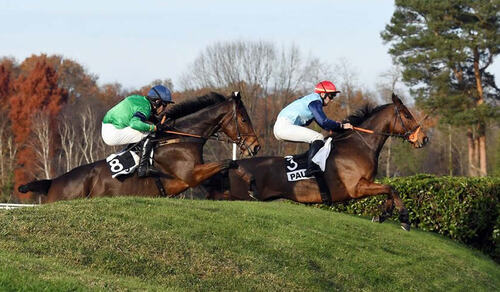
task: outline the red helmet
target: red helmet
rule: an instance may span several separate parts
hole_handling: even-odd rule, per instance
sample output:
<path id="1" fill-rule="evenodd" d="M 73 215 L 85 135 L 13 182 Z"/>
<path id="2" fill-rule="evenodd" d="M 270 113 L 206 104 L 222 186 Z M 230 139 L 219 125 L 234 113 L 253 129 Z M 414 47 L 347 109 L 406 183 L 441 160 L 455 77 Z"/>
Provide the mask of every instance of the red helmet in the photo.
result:
<path id="1" fill-rule="evenodd" d="M 341 92 L 337 90 L 335 85 L 330 81 L 325 80 L 318 83 L 315 87 L 314 92 L 317 93 L 338 93 Z"/>

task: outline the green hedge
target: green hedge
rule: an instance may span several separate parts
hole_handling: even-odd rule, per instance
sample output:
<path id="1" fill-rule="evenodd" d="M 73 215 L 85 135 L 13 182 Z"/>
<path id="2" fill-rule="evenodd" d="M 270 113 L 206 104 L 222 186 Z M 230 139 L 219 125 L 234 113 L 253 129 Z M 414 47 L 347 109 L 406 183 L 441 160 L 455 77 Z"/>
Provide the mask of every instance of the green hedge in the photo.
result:
<path id="1" fill-rule="evenodd" d="M 424 230 L 436 232 L 458 241 L 479 249 L 490 255 L 499 263 L 500 259 L 500 178 L 496 177 L 477 178 L 459 177 L 437 177 L 429 175 L 417 175 L 412 177 L 386 178 L 379 182 L 393 186 L 398 192 L 408 210 L 412 226 Z M 334 205 L 330 208 L 336 211 L 365 216 L 380 214 L 381 206 L 386 196 L 378 196 L 364 199 L 351 201 Z M 395 209 L 392 219 L 397 220 L 398 213 Z"/>

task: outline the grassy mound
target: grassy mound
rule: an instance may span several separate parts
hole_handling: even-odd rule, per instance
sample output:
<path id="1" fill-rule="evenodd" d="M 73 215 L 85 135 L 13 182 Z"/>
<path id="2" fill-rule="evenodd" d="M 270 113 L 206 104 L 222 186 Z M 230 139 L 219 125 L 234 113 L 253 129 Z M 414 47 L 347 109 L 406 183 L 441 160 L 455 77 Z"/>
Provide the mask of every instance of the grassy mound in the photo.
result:
<path id="1" fill-rule="evenodd" d="M 394 223 L 375 224 L 366 219 L 304 206 L 285 203 L 192 201 L 188 200 L 128 198 L 105 199 L 64 202 L 35 208 L 0 211 L 0 290 L 86 290 L 93 289 L 126 290 L 130 289 L 169 290 L 369 290 L 449 290 L 498 291 L 500 287 L 500 267 L 481 253 L 434 234 L 414 230 L 407 233 Z"/>

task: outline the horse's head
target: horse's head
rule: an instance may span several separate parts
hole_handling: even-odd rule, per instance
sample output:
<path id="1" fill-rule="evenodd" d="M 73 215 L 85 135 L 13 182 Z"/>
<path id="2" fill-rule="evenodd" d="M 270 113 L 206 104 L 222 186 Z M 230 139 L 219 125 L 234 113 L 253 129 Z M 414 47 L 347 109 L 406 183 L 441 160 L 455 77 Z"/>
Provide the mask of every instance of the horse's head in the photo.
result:
<path id="1" fill-rule="evenodd" d="M 238 144 L 242 154 L 245 156 L 254 156 L 261 148 L 254 130 L 249 116 L 238 92 L 234 92 L 232 96 L 228 99 L 231 109 L 228 110 L 221 121 L 221 130 L 229 137 Z"/>
<path id="2" fill-rule="evenodd" d="M 426 134 L 423 130 L 421 126 L 415 119 L 407 108 L 397 96 L 393 92 L 392 96 L 392 100 L 394 104 L 394 122 L 390 126 L 390 132 L 392 133 L 401 135 L 416 148 L 420 148 L 424 146 L 429 140 Z"/>

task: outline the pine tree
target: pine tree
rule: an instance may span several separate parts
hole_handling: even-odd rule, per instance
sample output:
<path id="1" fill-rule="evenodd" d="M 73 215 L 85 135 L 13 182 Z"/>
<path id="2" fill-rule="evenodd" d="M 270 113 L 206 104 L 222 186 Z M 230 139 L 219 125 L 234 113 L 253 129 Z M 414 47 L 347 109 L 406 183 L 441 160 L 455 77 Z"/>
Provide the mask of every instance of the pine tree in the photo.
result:
<path id="1" fill-rule="evenodd" d="M 489 120 L 498 118 L 498 104 L 500 91 L 494 81 L 494 76 L 486 71 L 500 51 L 500 38 L 498 34 L 500 26 L 498 11 L 500 6 L 500 0 L 475 1 L 471 0 L 445 0 L 439 1 L 417 0 L 395 0 L 396 9 L 389 23 L 381 34 L 382 38 L 391 45 L 389 52 L 403 68 L 403 80 L 410 86 L 420 105 L 427 109 L 434 108 L 441 118 L 441 122 L 453 125 L 466 126 L 468 130 L 469 154 L 469 174 L 486 175 L 486 126 Z"/>

